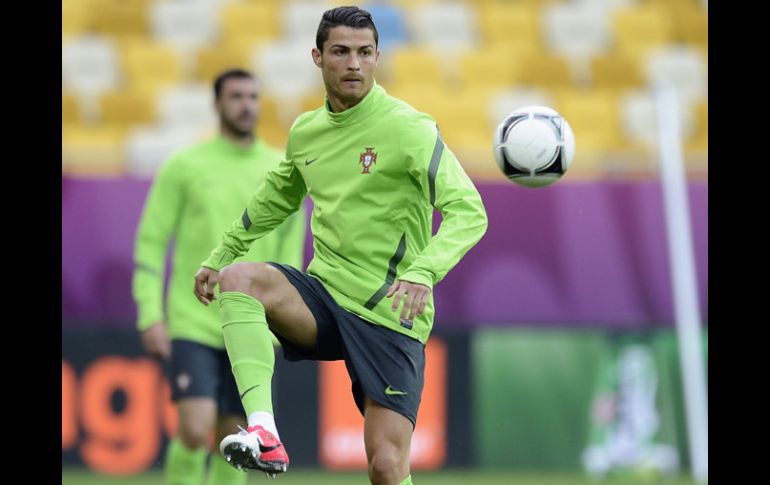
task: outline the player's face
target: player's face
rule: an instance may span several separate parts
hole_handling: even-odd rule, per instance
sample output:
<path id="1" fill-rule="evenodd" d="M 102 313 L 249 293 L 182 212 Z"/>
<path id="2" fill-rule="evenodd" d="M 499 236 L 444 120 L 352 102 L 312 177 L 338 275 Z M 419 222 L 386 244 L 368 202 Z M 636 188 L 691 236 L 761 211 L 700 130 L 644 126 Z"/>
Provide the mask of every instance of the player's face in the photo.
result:
<path id="1" fill-rule="evenodd" d="M 334 98 L 347 108 L 357 104 L 371 89 L 380 52 L 376 48 L 373 29 L 365 28 L 358 29 L 345 26 L 337 26 L 330 29 L 329 37 L 323 46 L 322 53 L 314 48 L 313 53 L 314 62 L 321 68 L 327 94 L 330 98 Z"/>
<path id="2" fill-rule="evenodd" d="M 259 106 L 256 84 L 253 79 L 245 78 L 229 78 L 223 84 L 219 99 L 216 104 L 219 115 L 224 128 L 240 136 L 245 136 L 253 134 L 255 124 L 257 119 Z"/>

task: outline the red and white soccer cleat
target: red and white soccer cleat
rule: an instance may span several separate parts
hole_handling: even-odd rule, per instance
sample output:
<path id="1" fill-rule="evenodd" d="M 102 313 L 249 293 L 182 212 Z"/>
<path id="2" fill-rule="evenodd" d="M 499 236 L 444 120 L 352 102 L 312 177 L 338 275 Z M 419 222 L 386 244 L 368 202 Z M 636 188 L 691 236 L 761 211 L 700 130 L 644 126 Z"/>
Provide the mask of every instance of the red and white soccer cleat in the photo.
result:
<path id="1" fill-rule="evenodd" d="M 261 426 L 251 426 L 245 430 L 241 429 L 239 433 L 226 436 L 220 444 L 220 450 L 227 462 L 239 470 L 246 469 L 260 470 L 273 477 L 286 471 L 289 464 L 289 457 L 282 443 L 270 432 L 266 430 Z"/>

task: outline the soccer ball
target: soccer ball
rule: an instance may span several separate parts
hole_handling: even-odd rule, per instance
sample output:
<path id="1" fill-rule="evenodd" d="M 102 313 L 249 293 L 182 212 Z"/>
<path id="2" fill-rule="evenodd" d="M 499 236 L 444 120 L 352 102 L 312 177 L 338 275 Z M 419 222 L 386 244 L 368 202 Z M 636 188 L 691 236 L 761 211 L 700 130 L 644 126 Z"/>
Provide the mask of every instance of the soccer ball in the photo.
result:
<path id="1" fill-rule="evenodd" d="M 527 106 L 511 112 L 498 126 L 495 132 L 493 148 L 496 162 L 504 174 L 515 183 L 527 187 L 541 187 L 549 185 L 557 180 L 567 171 L 574 156 L 575 148 L 574 135 L 570 126 L 560 114 L 551 108 L 540 106 Z"/>

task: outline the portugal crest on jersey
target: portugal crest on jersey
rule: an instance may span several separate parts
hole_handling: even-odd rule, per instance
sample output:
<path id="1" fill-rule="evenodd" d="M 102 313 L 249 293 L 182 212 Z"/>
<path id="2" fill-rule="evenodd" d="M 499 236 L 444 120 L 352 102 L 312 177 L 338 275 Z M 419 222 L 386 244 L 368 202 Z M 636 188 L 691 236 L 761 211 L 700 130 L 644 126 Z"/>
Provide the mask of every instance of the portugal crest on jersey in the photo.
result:
<path id="1" fill-rule="evenodd" d="M 366 151 L 360 155 L 360 159 L 359 162 L 363 165 L 363 169 L 362 174 L 370 173 L 370 167 L 376 162 L 377 154 L 373 152 L 374 148 L 365 148 Z"/>

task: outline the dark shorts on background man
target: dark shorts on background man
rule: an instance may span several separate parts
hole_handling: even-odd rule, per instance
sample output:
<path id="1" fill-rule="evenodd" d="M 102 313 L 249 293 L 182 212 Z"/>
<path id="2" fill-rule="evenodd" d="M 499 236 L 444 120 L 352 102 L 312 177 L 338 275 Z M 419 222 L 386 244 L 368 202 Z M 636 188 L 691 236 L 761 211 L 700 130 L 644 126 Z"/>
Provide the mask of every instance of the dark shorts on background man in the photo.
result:
<path id="1" fill-rule="evenodd" d="M 217 404 L 219 415 L 230 415 L 243 416 L 244 412 L 226 350 L 218 349 L 189 340 L 175 339 L 171 341 L 172 351 L 171 361 L 167 369 L 167 374 L 172 390 L 172 398 L 174 402 L 185 398 L 208 397 L 214 400 Z"/>

